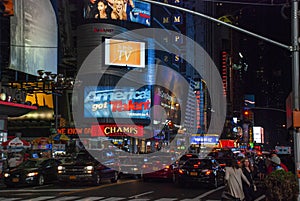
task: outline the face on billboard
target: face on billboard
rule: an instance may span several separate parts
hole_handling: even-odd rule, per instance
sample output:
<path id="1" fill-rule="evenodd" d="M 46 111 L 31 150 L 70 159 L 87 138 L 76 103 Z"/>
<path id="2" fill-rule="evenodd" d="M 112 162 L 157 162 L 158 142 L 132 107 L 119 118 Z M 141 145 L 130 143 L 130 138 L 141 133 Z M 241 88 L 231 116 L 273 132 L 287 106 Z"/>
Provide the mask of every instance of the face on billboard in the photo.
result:
<path id="1" fill-rule="evenodd" d="M 84 92 L 84 118 L 121 118 L 144 119 L 150 119 L 151 95 L 151 91 L 149 87 L 143 87 L 136 90 L 132 87 L 124 87 L 120 88 L 108 87 L 107 86 L 103 87 L 89 87 L 85 87 Z"/>
<path id="2" fill-rule="evenodd" d="M 151 24 L 151 5 L 145 2 L 137 0 L 86 0 L 85 2 L 83 15 L 84 19 L 96 19 L 119 20 L 138 23 L 148 26 L 152 25 Z"/>

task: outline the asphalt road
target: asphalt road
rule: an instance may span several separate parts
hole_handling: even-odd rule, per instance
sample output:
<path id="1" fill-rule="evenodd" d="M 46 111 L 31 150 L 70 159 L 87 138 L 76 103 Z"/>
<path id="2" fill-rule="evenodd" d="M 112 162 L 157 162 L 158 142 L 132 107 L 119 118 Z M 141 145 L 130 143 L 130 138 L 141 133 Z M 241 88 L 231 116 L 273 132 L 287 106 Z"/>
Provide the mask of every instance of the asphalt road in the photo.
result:
<path id="1" fill-rule="evenodd" d="M 215 201 L 220 200 L 221 194 L 224 189 L 224 185 L 215 189 L 201 185 L 189 185 L 183 188 L 177 186 L 171 182 L 163 181 L 158 181 L 144 182 L 140 180 L 128 179 L 122 179 L 115 183 L 104 182 L 99 186 L 76 184 L 59 185 L 55 183 L 42 186 L 32 187 L 25 187 L 7 188 L 3 185 L 0 185 L 0 200 L 11 201 L 40 201 L 44 200 L 55 201 L 94 201 L 98 200 L 105 201 L 116 201 L 120 200 L 141 201 L 191 201 L 197 200 L 206 201 Z M 257 201 L 264 200 L 262 195 Z"/>

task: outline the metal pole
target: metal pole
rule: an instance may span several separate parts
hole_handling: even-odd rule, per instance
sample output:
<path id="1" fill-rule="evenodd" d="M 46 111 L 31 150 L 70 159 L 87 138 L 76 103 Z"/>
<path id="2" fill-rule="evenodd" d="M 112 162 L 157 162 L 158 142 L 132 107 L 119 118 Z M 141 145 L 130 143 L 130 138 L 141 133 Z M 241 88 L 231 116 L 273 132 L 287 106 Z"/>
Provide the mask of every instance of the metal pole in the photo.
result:
<path id="1" fill-rule="evenodd" d="M 298 0 L 291 0 L 291 46 L 286 45 L 270 39 L 246 30 L 219 20 L 201 13 L 197 12 L 184 8 L 165 3 L 160 2 L 152 0 L 141 0 L 149 3 L 163 6 L 179 10 L 196 15 L 201 17 L 218 23 L 236 30 L 247 34 L 265 41 L 287 49 L 292 52 L 292 86 L 293 102 L 292 111 L 299 110 L 299 50 L 298 39 L 299 35 L 298 5 Z M 294 148 L 295 164 L 296 176 L 297 174 L 298 170 L 300 174 L 300 132 L 298 128 L 293 128 L 294 140 Z M 299 190 L 300 193 L 300 178 L 298 178 Z M 300 194 L 298 194 L 298 201 L 300 201 Z"/>
<path id="2" fill-rule="evenodd" d="M 293 98 L 293 111 L 298 110 L 299 108 L 299 47 L 298 43 L 299 31 L 299 27 L 298 22 L 299 24 L 298 15 L 298 0 L 292 0 L 291 15 L 291 31 L 292 53 L 292 73 L 293 79 L 292 77 L 293 83 L 292 82 Z M 300 170 L 300 134 L 298 129 L 297 128 L 293 128 L 294 140 L 294 148 L 295 166 L 296 176 L 299 169 Z M 300 179 L 298 176 L 299 191 L 300 193 Z M 297 200 L 300 201 L 300 195 L 298 192 L 298 196 Z"/>
<path id="3" fill-rule="evenodd" d="M 53 94 L 55 95 L 55 130 L 57 134 L 58 124 L 58 95 L 57 94 Z"/>
<path id="4" fill-rule="evenodd" d="M 248 35 L 250 35 L 254 37 L 262 40 L 276 45 L 289 50 L 290 50 L 290 52 L 292 47 L 281 43 L 268 38 L 257 34 L 241 28 L 236 26 L 222 21 L 214 18 L 205 14 L 194 11 L 184 8 L 176 6 L 169 4 L 156 1 L 152 0 L 142 0 L 142 1 L 167 7 L 193 14 L 217 23 L 233 29 L 244 33 Z"/>

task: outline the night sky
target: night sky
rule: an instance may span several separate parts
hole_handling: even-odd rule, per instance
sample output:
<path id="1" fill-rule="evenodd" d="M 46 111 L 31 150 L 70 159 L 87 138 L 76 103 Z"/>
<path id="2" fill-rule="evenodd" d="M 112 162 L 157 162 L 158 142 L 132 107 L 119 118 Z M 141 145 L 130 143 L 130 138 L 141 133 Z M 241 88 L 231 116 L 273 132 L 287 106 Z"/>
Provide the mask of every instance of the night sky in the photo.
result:
<path id="1" fill-rule="evenodd" d="M 241 43 L 240 47 L 245 57 L 245 61 L 248 65 L 247 71 L 244 73 L 245 87 L 246 94 L 254 94 L 256 101 L 256 107 L 273 108 L 285 110 L 285 100 L 292 89 L 291 62 L 291 55 L 288 50 L 271 43 L 245 35 L 241 35 Z M 247 6 L 242 9 L 239 15 L 239 26 L 255 33 L 287 45 L 291 44 L 290 34 L 291 26 L 291 20 L 285 16 L 290 14 L 290 7 L 280 6 L 265 6 Z M 289 139 L 289 135 L 287 130 L 281 126 L 286 123 L 286 113 L 268 109 L 262 110 L 254 110 L 255 119 L 254 121 L 257 126 L 261 126 L 265 128 L 266 137 L 270 144 L 287 144 Z M 259 1 L 262 2 L 271 2 L 269 1 Z"/>

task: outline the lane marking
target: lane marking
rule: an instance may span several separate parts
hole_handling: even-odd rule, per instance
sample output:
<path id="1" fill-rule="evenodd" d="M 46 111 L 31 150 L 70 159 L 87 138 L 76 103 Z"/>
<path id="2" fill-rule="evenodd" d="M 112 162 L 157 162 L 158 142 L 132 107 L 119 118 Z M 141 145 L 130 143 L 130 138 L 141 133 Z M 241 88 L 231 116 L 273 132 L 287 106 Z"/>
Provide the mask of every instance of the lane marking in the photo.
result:
<path id="1" fill-rule="evenodd" d="M 79 190 L 77 189 L 11 189 L 9 190 L 0 190 L 0 193 L 6 193 L 11 192 L 9 193 L 18 192 L 59 192 L 72 191 Z"/>
<path id="2" fill-rule="evenodd" d="M 55 196 L 42 196 L 40 197 L 27 199 L 25 200 L 21 200 L 24 201 L 39 201 L 51 199 L 55 198 Z"/>
<path id="3" fill-rule="evenodd" d="M 84 198 L 75 200 L 78 201 L 94 201 L 103 199 L 105 197 L 86 197 Z"/>
<path id="4" fill-rule="evenodd" d="M 143 193 L 135 195 L 134 195 L 128 198 L 131 198 L 129 199 L 136 198 L 143 196 L 144 195 L 151 194 L 155 191 L 150 191 L 148 192 Z"/>
<path id="5" fill-rule="evenodd" d="M 66 197 L 57 197 L 53 199 L 50 200 L 56 200 L 59 201 L 57 200 L 62 201 L 66 201 L 70 200 L 75 201 L 73 200 L 80 198 L 76 196 L 70 196 Z"/>
<path id="6" fill-rule="evenodd" d="M 115 197 L 111 197 L 103 200 L 100 201 L 115 201 L 122 200 L 126 200 L 126 198 Z"/>
<path id="7" fill-rule="evenodd" d="M 88 191 L 99 189 L 112 186 L 117 185 L 129 183 L 137 182 L 137 180 L 127 180 L 129 181 L 124 181 L 120 182 L 107 184 L 99 186 L 92 187 L 81 189 L 77 189 L 72 191 L 66 192 L 62 192 L 58 194 L 60 195 L 68 195 L 72 194 L 77 193 Z"/>
<path id="8" fill-rule="evenodd" d="M 197 197 L 193 198 L 193 200 L 200 200 L 200 199 L 205 197 L 211 194 L 224 188 L 226 187 L 224 186 L 220 186 L 222 187 L 219 187 L 215 189 L 208 191 L 203 194 L 202 194 Z"/>
<path id="9" fill-rule="evenodd" d="M 265 195 L 263 195 L 259 197 L 254 200 L 255 201 L 259 201 L 264 199 L 265 197 Z"/>

